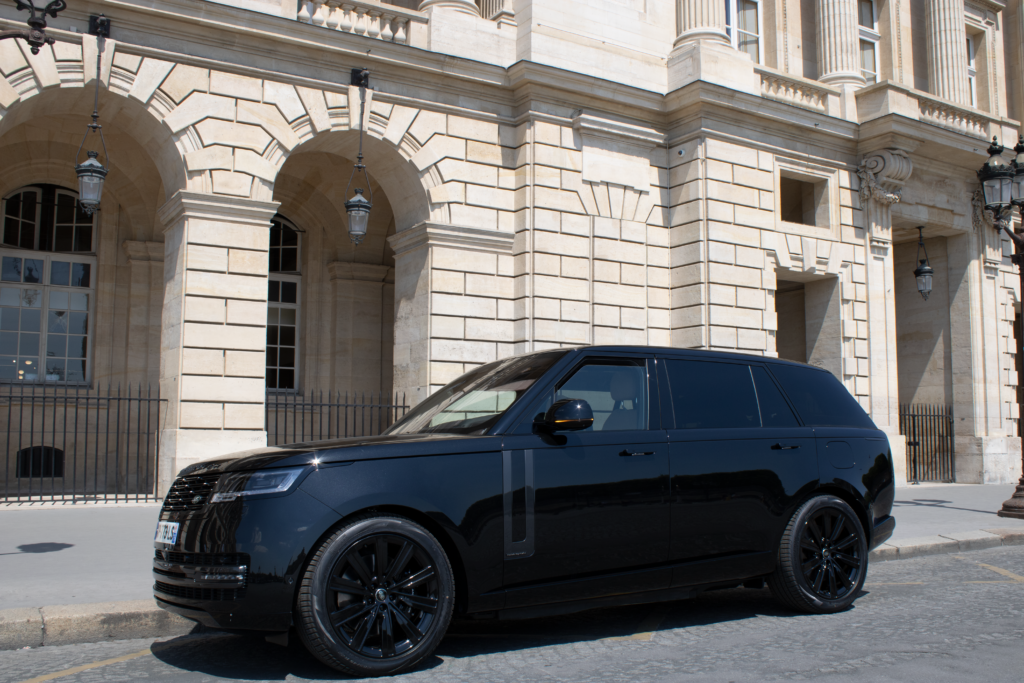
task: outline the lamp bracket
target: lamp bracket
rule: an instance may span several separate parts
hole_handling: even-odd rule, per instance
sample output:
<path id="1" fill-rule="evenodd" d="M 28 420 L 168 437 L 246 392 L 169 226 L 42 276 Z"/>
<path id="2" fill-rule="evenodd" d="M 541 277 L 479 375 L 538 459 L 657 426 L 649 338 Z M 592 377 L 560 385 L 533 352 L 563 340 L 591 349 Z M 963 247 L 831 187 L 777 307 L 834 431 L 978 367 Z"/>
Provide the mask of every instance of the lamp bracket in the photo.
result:
<path id="1" fill-rule="evenodd" d="M 360 67 L 351 69 L 351 78 L 350 83 L 352 86 L 369 88 L 369 71 L 364 68 Z"/>
<path id="2" fill-rule="evenodd" d="M 110 20 L 102 14 L 99 15 L 91 15 L 89 18 L 89 26 L 88 33 L 91 35 L 104 38 L 110 38 Z"/>

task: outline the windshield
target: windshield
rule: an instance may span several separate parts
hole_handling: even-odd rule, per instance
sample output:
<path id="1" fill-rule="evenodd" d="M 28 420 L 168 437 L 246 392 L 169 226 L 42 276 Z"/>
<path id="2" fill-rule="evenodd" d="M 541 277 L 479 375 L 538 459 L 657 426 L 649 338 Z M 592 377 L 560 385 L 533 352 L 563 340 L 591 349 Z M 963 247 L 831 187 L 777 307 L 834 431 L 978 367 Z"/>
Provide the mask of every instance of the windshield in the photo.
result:
<path id="1" fill-rule="evenodd" d="M 477 435 L 485 434 L 516 401 L 565 354 L 564 349 L 505 359 L 482 366 L 468 372 L 436 392 L 388 430 L 385 434 L 408 434 L 447 433 Z"/>

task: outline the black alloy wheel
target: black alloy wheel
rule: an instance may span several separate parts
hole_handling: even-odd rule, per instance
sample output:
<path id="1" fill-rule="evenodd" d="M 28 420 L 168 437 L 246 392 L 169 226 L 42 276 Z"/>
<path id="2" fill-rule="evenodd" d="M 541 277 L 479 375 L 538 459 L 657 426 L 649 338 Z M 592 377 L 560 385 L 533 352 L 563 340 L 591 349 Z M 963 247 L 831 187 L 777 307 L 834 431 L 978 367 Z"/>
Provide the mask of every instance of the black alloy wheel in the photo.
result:
<path id="1" fill-rule="evenodd" d="M 446 631 L 453 607 L 454 590 L 452 570 L 440 543 L 422 527 L 404 518 L 380 516 L 357 520 L 342 528 L 324 543 L 312 559 L 300 586 L 297 608 L 300 635 L 309 650 L 324 663 L 344 672 L 361 676 L 373 676 L 391 674 L 410 668 L 434 650 Z"/>
<path id="2" fill-rule="evenodd" d="M 787 526 L 780 543 L 776 568 L 768 578 L 769 586 L 776 597 L 789 606 L 800 611 L 815 613 L 833 613 L 847 609 L 858 595 L 866 577 L 868 558 L 866 535 L 858 517 L 849 504 L 835 496 L 824 495 L 811 498 L 796 511 Z"/>

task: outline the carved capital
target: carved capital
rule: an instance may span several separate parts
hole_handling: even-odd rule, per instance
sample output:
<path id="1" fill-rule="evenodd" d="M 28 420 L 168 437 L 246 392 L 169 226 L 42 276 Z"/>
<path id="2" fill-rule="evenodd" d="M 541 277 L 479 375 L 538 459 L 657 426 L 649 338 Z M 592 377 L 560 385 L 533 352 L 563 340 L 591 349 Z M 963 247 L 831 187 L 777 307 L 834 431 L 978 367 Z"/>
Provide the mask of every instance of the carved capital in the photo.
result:
<path id="1" fill-rule="evenodd" d="M 905 152 L 898 150 L 880 150 L 864 158 L 859 167 L 857 173 L 861 181 L 861 198 L 865 204 L 871 200 L 890 206 L 901 201 L 903 186 L 913 172 L 913 163 Z"/>

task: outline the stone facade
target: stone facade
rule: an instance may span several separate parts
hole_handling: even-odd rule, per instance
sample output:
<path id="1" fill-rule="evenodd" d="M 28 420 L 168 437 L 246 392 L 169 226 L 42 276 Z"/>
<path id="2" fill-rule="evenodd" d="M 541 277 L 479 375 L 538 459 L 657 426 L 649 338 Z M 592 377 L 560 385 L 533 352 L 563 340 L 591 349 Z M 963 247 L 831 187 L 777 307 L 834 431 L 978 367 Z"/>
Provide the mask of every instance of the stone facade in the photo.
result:
<path id="1" fill-rule="evenodd" d="M 162 0 L 88 5 L 113 22 L 110 40 L 86 35 L 88 11 L 72 7 L 50 24 L 57 43 L 33 56 L 22 42 L 0 40 L 0 190 L 5 198 L 33 183 L 75 188 L 74 155 L 89 112 L 99 63 L 100 109 L 112 166 L 95 224 L 94 328 L 86 383 L 157 381 L 169 403 L 161 415 L 161 490 L 182 466 L 206 457 L 263 445 L 268 356 L 268 280 L 295 287 L 295 375 L 287 389 L 402 393 L 414 402 L 476 365 L 516 353 L 564 345 L 621 343 L 735 350 L 810 362 L 833 371 L 889 435 L 902 477 L 906 446 L 899 429 L 899 404 L 921 402 L 954 406 L 958 482 L 1008 482 L 1020 475 L 1015 323 L 1021 295 L 1009 247 L 972 200 L 988 140 L 1016 141 L 1024 111 L 1023 0 L 929 0 L 923 13 L 909 2 L 678 0 L 461 0 L 317 2 Z M 349 242 L 343 201 L 361 133 L 374 201 L 368 235 L 358 247 Z M 918 224 L 923 227 L 936 277 L 932 298 L 922 301 L 912 281 Z M 273 272 L 272 218 L 295 226 L 296 267 Z M 348 84 L 355 67 L 370 69 L 369 91 Z M 22 20 L 14 8 L 0 8 L 5 27 Z"/>

